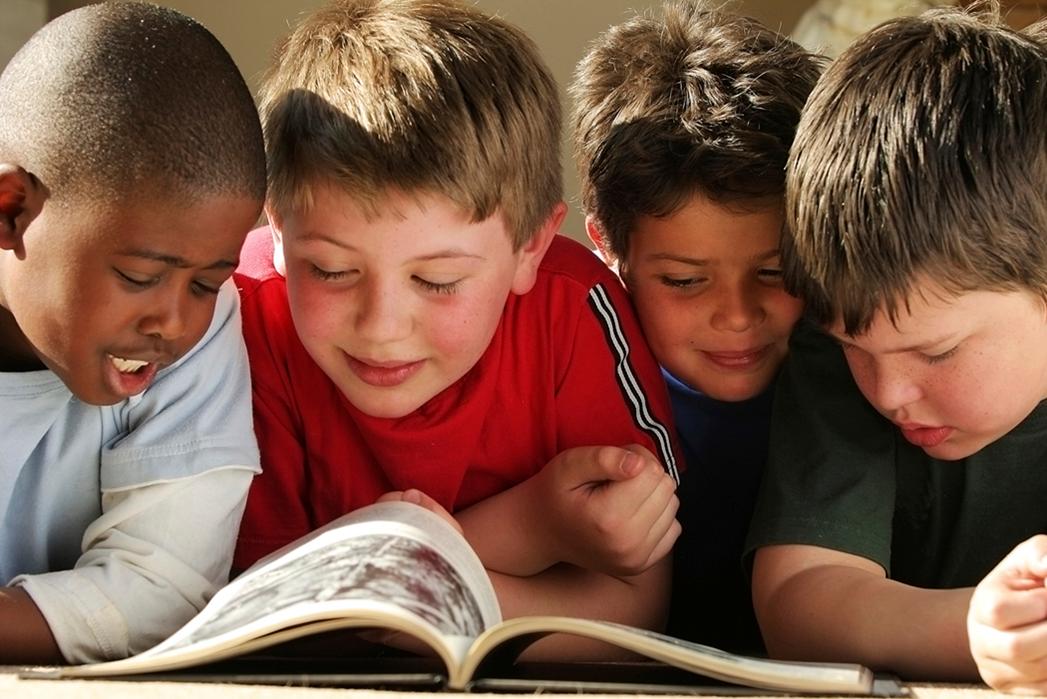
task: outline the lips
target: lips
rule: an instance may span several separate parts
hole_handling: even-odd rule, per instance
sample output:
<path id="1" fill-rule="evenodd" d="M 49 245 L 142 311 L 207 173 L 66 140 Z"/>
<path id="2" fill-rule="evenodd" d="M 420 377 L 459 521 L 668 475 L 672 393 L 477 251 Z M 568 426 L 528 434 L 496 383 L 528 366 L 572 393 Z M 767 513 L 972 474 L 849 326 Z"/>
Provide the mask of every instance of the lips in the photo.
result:
<path id="1" fill-rule="evenodd" d="M 403 383 L 416 374 L 424 364 L 423 360 L 406 362 L 396 361 L 361 360 L 347 354 L 345 355 L 348 366 L 355 376 L 368 385 L 383 388 L 395 387 Z"/>
<path id="2" fill-rule="evenodd" d="M 160 366 L 160 362 L 118 356 L 107 353 L 104 371 L 105 380 L 111 391 L 122 399 L 141 393 L 146 390 L 153 380 Z"/>
<path id="3" fill-rule="evenodd" d="M 924 449 L 936 447 L 946 440 L 954 432 L 954 428 L 942 426 L 937 427 L 925 426 L 917 424 L 904 424 L 898 426 L 904 438 L 911 443 Z"/>
<path id="4" fill-rule="evenodd" d="M 736 351 L 703 351 L 703 355 L 712 363 L 723 369 L 734 370 L 743 370 L 751 368 L 761 363 L 769 351 L 770 345 L 764 345 L 759 347 Z"/>

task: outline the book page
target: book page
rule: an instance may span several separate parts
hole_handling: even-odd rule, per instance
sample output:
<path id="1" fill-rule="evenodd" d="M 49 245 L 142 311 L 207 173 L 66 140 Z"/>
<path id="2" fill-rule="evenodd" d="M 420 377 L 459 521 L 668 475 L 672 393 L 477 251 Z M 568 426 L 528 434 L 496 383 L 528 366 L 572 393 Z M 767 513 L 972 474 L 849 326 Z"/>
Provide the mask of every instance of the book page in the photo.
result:
<path id="1" fill-rule="evenodd" d="M 870 694 L 874 677 L 870 670 L 857 664 L 835 663 L 814 663 L 771 660 L 734 654 L 715 648 L 686 641 L 651 631 L 610 622 L 568 617 L 533 616 L 510 619 L 484 633 L 477 640 L 460 672 L 451 677 L 452 686 L 466 686 L 469 681 L 484 674 L 483 662 L 499 655 L 497 648 L 508 643 L 512 653 L 518 652 L 518 640 L 534 640 L 550 633 L 561 632 L 603 640 L 651 659 L 707 677 L 732 683 L 771 690 L 831 694 Z"/>
<path id="2" fill-rule="evenodd" d="M 380 625 L 404 631 L 410 629 L 429 644 L 442 643 L 448 647 L 440 651 L 440 656 L 458 658 L 473 638 L 501 620 L 496 596 L 482 564 L 460 534 L 439 516 L 409 502 L 387 502 L 359 509 L 256 564 L 220 591 L 203 611 L 163 643 L 133 658 L 91 666 L 99 672 L 128 672 L 165 667 L 182 667 L 194 661 L 205 661 L 239 652 L 239 647 L 256 649 L 277 641 L 302 635 L 321 628 Z"/>

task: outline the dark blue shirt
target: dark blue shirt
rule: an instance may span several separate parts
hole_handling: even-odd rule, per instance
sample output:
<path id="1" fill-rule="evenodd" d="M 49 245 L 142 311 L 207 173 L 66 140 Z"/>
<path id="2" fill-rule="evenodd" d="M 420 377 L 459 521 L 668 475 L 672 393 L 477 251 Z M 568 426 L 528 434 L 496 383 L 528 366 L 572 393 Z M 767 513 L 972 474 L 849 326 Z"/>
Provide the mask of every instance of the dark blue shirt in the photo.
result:
<path id="1" fill-rule="evenodd" d="M 687 465 L 678 493 L 681 501 L 678 518 L 684 529 L 674 551 L 674 583 L 668 631 L 671 635 L 737 652 L 762 654 L 763 647 L 752 607 L 749 581 L 742 564 L 743 549 L 767 453 L 773 387 L 750 400 L 724 403 L 694 390 L 663 370 L 669 389 L 676 426 Z"/>

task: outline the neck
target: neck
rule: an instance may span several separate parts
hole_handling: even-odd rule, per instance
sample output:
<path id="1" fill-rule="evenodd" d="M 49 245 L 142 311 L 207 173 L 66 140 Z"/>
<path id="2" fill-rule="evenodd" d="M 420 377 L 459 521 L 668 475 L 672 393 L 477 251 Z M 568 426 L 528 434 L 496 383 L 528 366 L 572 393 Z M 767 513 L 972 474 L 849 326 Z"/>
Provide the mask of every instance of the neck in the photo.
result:
<path id="1" fill-rule="evenodd" d="M 46 368 L 34 351 L 32 346 L 22 331 L 13 315 L 7 308 L 0 306 L 0 372 L 22 372 L 39 370 Z"/>

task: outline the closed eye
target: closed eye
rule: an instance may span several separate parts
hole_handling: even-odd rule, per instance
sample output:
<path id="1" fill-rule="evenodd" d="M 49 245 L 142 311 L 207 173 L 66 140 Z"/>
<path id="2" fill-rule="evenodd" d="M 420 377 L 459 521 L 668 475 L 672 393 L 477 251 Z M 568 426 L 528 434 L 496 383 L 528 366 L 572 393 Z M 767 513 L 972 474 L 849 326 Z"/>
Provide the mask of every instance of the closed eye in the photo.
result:
<path id="1" fill-rule="evenodd" d="M 113 268 L 115 272 L 122 281 L 137 289 L 144 289 L 152 287 L 159 282 L 159 277 L 155 276 L 151 276 L 139 275 L 125 272 L 117 268 Z"/>
<path id="2" fill-rule="evenodd" d="M 452 282 L 444 283 L 438 283 L 430 281 L 418 276 L 413 276 L 412 279 L 425 290 L 441 294 L 452 294 L 457 292 L 460 286 L 462 280 L 456 280 Z"/>
<path id="3" fill-rule="evenodd" d="M 663 285 L 673 288 L 690 288 L 701 284 L 705 282 L 707 278 L 701 277 L 674 277 L 666 275 L 662 275 L 658 278 Z"/>
<path id="4" fill-rule="evenodd" d="M 936 354 L 924 354 L 923 357 L 925 362 L 932 365 L 943 362 L 947 360 L 956 354 L 959 348 L 959 344 L 957 346 L 943 352 Z"/>
<path id="5" fill-rule="evenodd" d="M 761 268 L 757 270 L 757 275 L 762 281 L 776 283 L 781 281 L 782 277 L 782 269 L 769 267 L 767 268 Z"/>
<path id="6" fill-rule="evenodd" d="M 346 275 L 346 271 L 329 271 L 319 267 L 314 264 L 310 264 L 309 269 L 311 275 L 322 281 L 335 281 L 343 279 Z"/>

